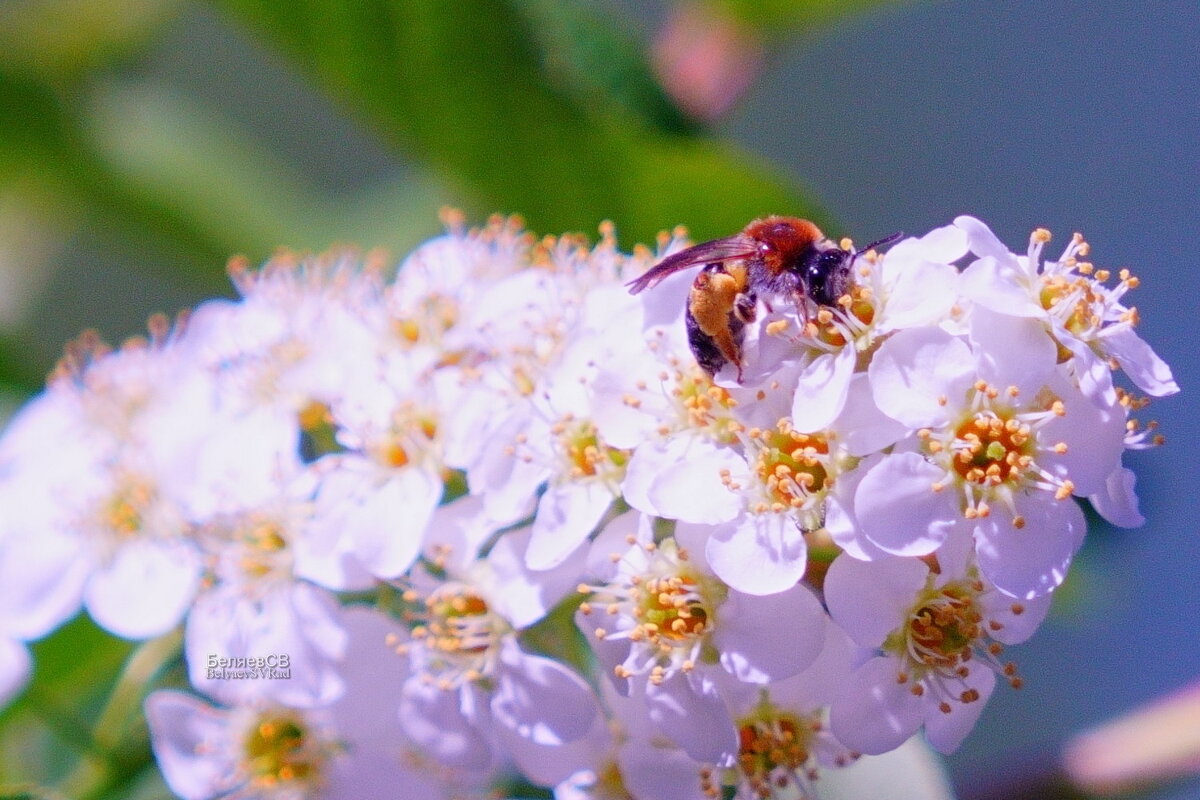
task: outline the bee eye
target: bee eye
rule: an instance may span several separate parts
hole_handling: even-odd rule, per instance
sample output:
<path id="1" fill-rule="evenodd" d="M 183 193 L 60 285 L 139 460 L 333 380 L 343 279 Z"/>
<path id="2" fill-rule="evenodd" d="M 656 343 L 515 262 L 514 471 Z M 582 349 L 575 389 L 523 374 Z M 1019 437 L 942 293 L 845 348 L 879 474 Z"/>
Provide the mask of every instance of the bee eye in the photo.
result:
<path id="1" fill-rule="evenodd" d="M 821 253 L 816 259 L 809 264 L 806 277 L 809 296 L 820 305 L 828 305 L 833 303 L 844 288 L 845 280 L 844 276 L 838 274 L 846 263 L 848 254 L 840 249 L 831 249 Z"/>
<path id="2" fill-rule="evenodd" d="M 822 279 L 832 271 L 837 269 L 841 266 L 845 259 L 846 253 L 838 249 L 824 251 L 809 268 L 809 277 Z"/>

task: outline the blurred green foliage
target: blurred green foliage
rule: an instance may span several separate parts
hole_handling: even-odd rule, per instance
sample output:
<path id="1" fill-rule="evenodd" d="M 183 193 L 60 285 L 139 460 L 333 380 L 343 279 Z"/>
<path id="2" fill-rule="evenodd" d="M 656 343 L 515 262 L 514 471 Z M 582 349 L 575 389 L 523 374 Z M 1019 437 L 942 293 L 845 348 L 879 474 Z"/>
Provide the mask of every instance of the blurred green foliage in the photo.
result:
<path id="1" fill-rule="evenodd" d="M 819 207 L 787 175 L 709 134 L 680 110 L 658 84 L 642 43 L 606 7 L 587 0 L 286 0 L 214 0 L 226 24 L 256 35 L 267 60 L 277 51 L 327 102 L 383 142 L 411 171 L 350 194 L 326 191 L 228 113 L 188 88 L 146 81 L 139 68 L 164 35 L 200 9 L 177 0 L 10 0 L 0 5 L 0 293 L 12 293 L 21 307 L 0 317 L 0 393 L 14 399 L 39 387 L 46 326 L 24 307 L 55 308 L 55 300 L 36 296 L 49 285 L 65 243 L 82 230 L 136 262 L 136 269 L 201 296 L 228 291 L 221 267 L 235 251 L 262 260 L 278 245 L 318 249 L 340 240 L 389 245 L 398 254 L 437 230 L 436 210 L 443 203 L 459 204 L 475 221 L 494 211 L 519 212 L 537 232 L 593 231 L 601 220 L 614 220 L 626 247 L 682 222 L 700 239 L 725 235 L 757 215 L 782 212 L 824 219 Z M 182 683 L 177 636 L 136 646 L 110 637 L 82 616 L 33 648 L 37 667 L 30 689 L 0 715 L 0 796 L 107 798 L 167 796 L 153 769 L 139 708 L 146 683 Z M 883 0 L 719 1 L 738 17 L 771 37 L 862 10 Z"/>

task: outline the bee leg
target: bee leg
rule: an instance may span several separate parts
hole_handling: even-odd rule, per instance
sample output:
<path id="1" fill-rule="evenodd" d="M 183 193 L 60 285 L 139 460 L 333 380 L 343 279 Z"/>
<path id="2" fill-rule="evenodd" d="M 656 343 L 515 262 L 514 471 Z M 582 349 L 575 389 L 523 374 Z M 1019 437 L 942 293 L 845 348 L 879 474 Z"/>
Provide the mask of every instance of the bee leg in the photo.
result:
<path id="1" fill-rule="evenodd" d="M 739 294 L 734 298 L 733 312 L 734 316 L 744 324 L 748 324 L 754 322 L 757 316 L 757 300 L 756 295 L 752 292 L 744 292 Z"/>
<path id="2" fill-rule="evenodd" d="M 753 294 L 740 291 L 742 287 L 737 278 L 731 275 L 719 264 L 709 264 L 697 275 L 690 293 L 685 316 L 689 343 L 698 363 L 711 375 L 715 375 L 726 363 L 732 362 L 737 368 L 740 382 L 742 365 L 742 342 L 745 324 L 742 314 L 752 319 L 756 311 Z"/>

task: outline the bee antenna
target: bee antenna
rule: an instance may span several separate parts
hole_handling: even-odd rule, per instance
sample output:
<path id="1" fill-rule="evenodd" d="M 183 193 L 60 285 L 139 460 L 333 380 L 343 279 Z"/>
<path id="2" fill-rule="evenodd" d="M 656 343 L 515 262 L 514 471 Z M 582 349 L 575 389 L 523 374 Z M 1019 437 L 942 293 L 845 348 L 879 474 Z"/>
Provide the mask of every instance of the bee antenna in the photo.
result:
<path id="1" fill-rule="evenodd" d="M 903 232 L 896 232 L 871 243 L 860 250 L 854 250 L 855 254 L 866 252 L 876 248 L 891 245 L 903 238 Z"/>

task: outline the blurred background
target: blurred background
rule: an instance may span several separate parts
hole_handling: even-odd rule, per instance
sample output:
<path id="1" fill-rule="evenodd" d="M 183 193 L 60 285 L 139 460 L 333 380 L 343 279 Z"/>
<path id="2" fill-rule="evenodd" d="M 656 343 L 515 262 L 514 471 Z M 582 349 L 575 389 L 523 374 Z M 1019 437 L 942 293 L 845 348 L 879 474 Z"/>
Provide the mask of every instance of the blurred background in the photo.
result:
<path id="1" fill-rule="evenodd" d="M 68 339 L 91 327 L 115 342 L 143 330 L 145 317 L 229 292 L 223 264 L 234 253 L 262 262 L 280 245 L 308 251 L 347 242 L 397 255 L 439 231 L 438 207 L 453 203 L 478 222 L 491 212 L 520 212 L 535 232 L 589 231 L 611 218 L 626 249 L 682 222 L 697 240 L 730 234 L 758 215 L 780 213 L 812 217 L 830 234 L 866 241 L 900 230 L 919 234 L 964 212 L 979 216 L 1018 252 L 1034 227 L 1049 227 L 1061 244 L 1082 230 L 1098 267 L 1131 267 L 1143 284 L 1129 299 L 1143 314 L 1142 334 L 1172 366 L 1185 393 L 1150 407 L 1168 439 L 1164 449 L 1129 455 L 1148 525 L 1133 531 L 1095 525 L 1047 623 L 1032 641 L 1011 651 L 1027 683 L 1021 691 L 997 691 L 973 736 L 946 763 L 962 800 L 1083 796 L 1059 775 L 1058 754 L 1072 735 L 1200 679 L 1196 466 L 1186 459 L 1200 448 L 1193 393 L 1200 384 L 1200 349 L 1195 346 L 1196 288 L 1182 280 L 1195 271 L 1195 225 L 1200 213 L 1200 83 L 1196 79 L 1200 6 L 1194 2 L 905 2 L 810 0 L 675 2 L 636 0 L 291 0 L 0 0 L 0 398 L 8 412 L 38 388 Z M 35 647 L 38 669 L 30 691 L 0 716 L 0 780 L 55 780 L 80 767 L 71 730 L 90 728 L 129 649 L 80 619 Z M 106 796 L 166 797 L 141 750 Z M 1144 796 L 1173 800 L 1200 797 L 1200 782 L 1182 777 L 1150 787 Z"/>

